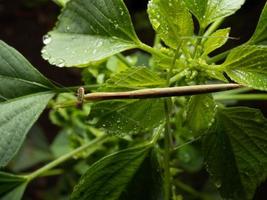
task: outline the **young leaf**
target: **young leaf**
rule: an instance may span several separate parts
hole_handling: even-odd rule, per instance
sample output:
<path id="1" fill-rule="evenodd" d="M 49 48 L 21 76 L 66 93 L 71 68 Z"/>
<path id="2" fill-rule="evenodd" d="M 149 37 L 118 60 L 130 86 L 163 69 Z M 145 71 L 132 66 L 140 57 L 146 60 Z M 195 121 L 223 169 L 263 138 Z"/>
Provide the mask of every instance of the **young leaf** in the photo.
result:
<path id="1" fill-rule="evenodd" d="M 219 189 L 223 197 L 227 199 L 240 200 L 251 200 L 257 187 L 262 182 L 266 179 L 267 175 L 267 127 L 267 121 L 258 110 L 244 107 L 237 108 L 232 108 L 218 109 L 215 122 L 205 139 L 203 144 L 205 157 L 207 164 L 208 170 L 212 177 L 216 185 Z"/>
<path id="2" fill-rule="evenodd" d="M 54 2 L 60 6 L 64 7 L 69 0 L 53 0 Z"/>
<path id="3" fill-rule="evenodd" d="M 202 29 L 204 29 L 211 23 L 217 20 L 231 15 L 235 13 L 244 4 L 245 0 L 219 0 L 221 1 L 213 0 L 183 0 L 187 6 L 189 10 L 193 13 L 198 20 Z"/>
<path id="4" fill-rule="evenodd" d="M 102 91 L 120 91 L 127 90 L 127 91 L 135 89 L 141 89 L 158 87 L 162 87 L 166 84 L 166 80 L 162 79 L 154 72 L 145 67 L 138 67 L 134 68 L 131 68 L 116 74 L 108 80 L 107 81 L 100 89 Z"/>
<path id="5" fill-rule="evenodd" d="M 189 128 L 192 132 L 194 136 L 196 136 L 203 135 L 206 130 L 211 126 L 214 121 L 216 105 L 213 99 L 210 95 L 197 95 L 191 97 L 186 109 L 186 115 L 185 126 Z"/>
<path id="6" fill-rule="evenodd" d="M 0 172 L 0 199 L 3 200 L 17 200 L 21 199 L 27 184 L 26 181 L 27 181 L 25 178 L 11 174 L 3 172 Z"/>
<path id="7" fill-rule="evenodd" d="M 81 177 L 79 184 L 75 187 L 70 200 L 86 200 L 90 199 L 99 200 L 118 200 L 125 190 L 127 186 L 131 181 L 141 165 L 151 150 L 152 147 L 151 144 L 143 146 L 124 150 L 109 156 L 105 157 L 91 166 L 85 174 Z"/>
<path id="8" fill-rule="evenodd" d="M 229 35 L 230 31 L 230 28 L 225 28 L 227 29 L 220 29 L 215 32 L 205 41 L 204 46 L 204 54 L 207 55 L 209 54 L 215 50 L 223 46 L 228 40 Z"/>
<path id="9" fill-rule="evenodd" d="M 238 47 L 231 51 L 224 64 L 223 65 L 228 76 L 235 81 L 246 86 L 261 90 L 267 90 L 267 46 L 245 45 L 241 45 L 243 46 Z"/>
<path id="10" fill-rule="evenodd" d="M 249 43 L 259 44 L 267 41 L 267 2 L 263 10 L 257 26 L 256 30 L 253 35 L 251 39 L 250 38 Z"/>
<path id="11" fill-rule="evenodd" d="M 34 93 L 48 91 L 54 87 L 52 83 L 34 68 L 21 54 L 11 47 L 4 43 L 5 42 L 0 41 L 0 102 L 3 101 Z"/>
<path id="12" fill-rule="evenodd" d="M 162 99 L 156 99 L 154 100 L 148 99 L 144 100 L 115 100 L 100 102 L 93 105 L 91 112 L 89 116 L 92 121 L 97 123 L 94 125 L 98 128 L 106 129 L 107 133 L 120 135 L 125 134 L 137 134 L 141 132 L 147 131 L 156 127 L 164 118 L 164 103 Z"/>
<path id="13" fill-rule="evenodd" d="M 178 47 L 181 40 L 181 37 L 186 36 L 192 36 L 194 31 L 194 27 L 192 17 L 191 15 L 185 6 L 182 0 L 150 0 L 148 6 L 148 12 L 151 23 L 156 31 L 164 42 L 169 46 L 175 49 Z"/>
<path id="14" fill-rule="evenodd" d="M 110 56 L 128 49 L 136 48 L 140 43 L 140 42 L 136 35 L 127 9 L 122 0 L 73 0 L 66 4 L 66 7 L 63 8 L 62 13 L 56 26 L 44 39 L 44 44 L 46 45 L 42 51 L 43 58 L 48 60 L 52 64 L 60 67 L 83 66 L 100 61 Z"/>
<path id="15" fill-rule="evenodd" d="M 46 106 L 49 100 L 53 97 L 54 93 L 37 93 L 37 94 L 25 96 L 8 101 L 0 103 L 0 133 L 1 137 L 0 144 L 0 167 L 5 166 L 15 155 L 21 146 L 24 140 L 27 133 L 31 127 L 37 119 Z"/>

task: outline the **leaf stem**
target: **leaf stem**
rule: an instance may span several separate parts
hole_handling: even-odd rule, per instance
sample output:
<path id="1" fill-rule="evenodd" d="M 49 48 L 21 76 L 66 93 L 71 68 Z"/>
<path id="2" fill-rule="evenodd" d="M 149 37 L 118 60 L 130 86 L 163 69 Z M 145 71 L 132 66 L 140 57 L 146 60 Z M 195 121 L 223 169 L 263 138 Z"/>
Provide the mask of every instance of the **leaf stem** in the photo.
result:
<path id="1" fill-rule="evenodd" d="M 213 57 L 207 60 L 209 61 L 206 61 L 210 64 L 211 63 L 216 63 L 226 58 L 230 52 L 232 50 L 228 50 L 224 52 Z"/>
<path id="2" fill-rule="evenodd" d="M 115 56 L 128 67 L 131 68 L 133 67 L 131 63 L 125 58 L 125 56 L 120 53 Z"/>
<path id="3" fill-rule="evenodd" d="M 267 94 L 235 94 L 231 95 L 215 95 L 214 98 L 216 100 L 229 100 L 246 101 L 253 100 L 266 101 L 267 99 Z"/>
<path id="4" fill-rule="evenodd" d="M 52 169 L 66 161 L 72 158 L 76 155 L 82 152 L 91 148 L 95 150 L 96 148 L 97 147 L 106 141 L 107 137 L 107 135 L 102 135 L 104 136 L 99 137 L 88 143 L 66 154 L 53 161 L 41 168 L 35 171 L 28 175 L 24 176 L 28 181 L 29 182 L 38 177 L 43 175 L 44 174 L 48 171 Z"/>
<path id="5" fill-rule="evenodd" d="M 174 182 L 175 186 L 190 194 L 195 197 L 196 197 L 200 199 L 205 199 L 204 195 L 203 195 L 199 192 L 195 190 L 195 189 L 188 185 L 176 179 Z"/>
<path id="6" fill-rule="evenodd" d="M 140 43 L 138 47 L 144 51 L 145 51 L 151 54 L 159 57 L 163 57 L 163 58 L 171 60 L 172 59 L 168 56 L 162 53 L 157 49 L 143 43 Z"/>
<path id="7" fill-rule="evenodd" d="M 171 189 L 171 182 L 170 165 L 170 149 L 171 143 L 170 139 L 171 135 L 170 116 L 170 112 L 171 112 L 168 99 L 164 101 L 165 111 L 166 122 L 165 126 L 164 143 L 164 200 L 168 200 L 170 199 Z"/>
<path id="8" fill-rule="evenodd" d="M 220 25 L 221 25 L 224 20 L 224 18 L 222 18 L 218 20 L 213 23 L 208 29 L 203 36 L 202 42 L 204 42 L 208 37 L 209 36 L 215 31 L 217 30 Z"/>

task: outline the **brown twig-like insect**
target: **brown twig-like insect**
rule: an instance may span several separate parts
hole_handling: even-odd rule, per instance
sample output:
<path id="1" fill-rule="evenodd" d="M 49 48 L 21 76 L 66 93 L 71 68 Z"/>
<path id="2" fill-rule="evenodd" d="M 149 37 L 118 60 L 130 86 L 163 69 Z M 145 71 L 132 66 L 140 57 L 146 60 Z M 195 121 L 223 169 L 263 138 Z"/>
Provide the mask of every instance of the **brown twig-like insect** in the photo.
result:
<path id="1" fill-rule="evenodd" d="M 85 89 L 83 87 L 79 87 L 77 91 L 77 105 L 76 103 L 77 108 L 81 109 L 83 106 L 84 101 Z"/>

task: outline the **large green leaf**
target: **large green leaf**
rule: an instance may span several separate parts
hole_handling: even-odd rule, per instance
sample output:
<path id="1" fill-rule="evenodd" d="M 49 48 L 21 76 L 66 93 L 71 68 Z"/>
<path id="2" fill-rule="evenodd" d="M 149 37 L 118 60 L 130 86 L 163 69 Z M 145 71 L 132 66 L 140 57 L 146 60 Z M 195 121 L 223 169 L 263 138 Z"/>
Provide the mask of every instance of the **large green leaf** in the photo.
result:
<path id="1" fill-rule="evenodd" d="M 47 79 L 34 68 L 21 54 L 11 47 L 4 43 L 5 42 L 0 41 L 0 102 L 9 99 L 15 98 L 26 95 L 39 92 L 47 91 L 54 87 L 48 79 Z"/>
<path id="2" fill-rule="evenodd" d="M 63 9 L 56 26 L 44 39 L 45 46 L 42 52 L 43 58 L 48 60 L 52 64 L 60 67 L 67 66 L 67 67 L 74 66 L 85 66 L 91 63 L 97 62 L 122 51 L 134 48 L 138 46 L 140 42 L 136 35 L 127 9 L 122 0 L 75 0 L 68 3 Z"/>
<path id="3" fill-rule="evenodd" d="M 260 44 L 258 43 L 266 42 L 267 40 L 267 2 L 263 10 L 260 18 L 255 32 L 249 42 L 249 43 Z"/>
<path id="4" fill-rule="evenodd" d="M 212 34 L 211 34 L 210 38 L 207 39 L 204 44 L 204 54 L 207 55 L 214 51 L 215 50 L 223 46 L 228 40 L 229 35 L 230 31 L 230 28 L 225 28 L 227 29 L 220 29 L 215 32 Z"/>
<path id="5" fill-rule="evenodd" d="M 148 11 L 150 20 L 153 27 L 159 35 L 164 42 L 169 46 L 176 49 L 179 45 L 183 36 L 192 36 L 194 31 L 194 27 L 192 17 L 190 13 L 185 6 L 182 0 L 150 0 L 148 7 Z"/>
<path id="6" fill-rule="evenodd" d="M 12 159 L 19 149 L 23 142 L 27 133 L 31 127 L 37 119 L 46 106 L 49 100 L 53 97 L 53 93 L 37 93 L 37 94 L 25 96 L 8 101 L 0 103 L 0 133 L 1 137 L 0 144 L 0 167 L 5 165 Z"/>
<path id="7" fill-rule="evenodd" d="M 162 99 L 156 99 L 154 100 L 148 99 L 144 100 L 113 100 L 100 102 L 93 105 L 89 118 L 94 122 L 96 127 L 101 128 L 107 131 L 107 133 L 120 135 L 127 134 L 136 134 L 147 131 L 156 127 L 164 118 L 164 103 Z"/>
<path id="8" fill-rule="evenodd" d="M 88 170 L 82 177 L 78 185 L 75 187 L 71 197 L 72 200 L 86 200 L 90 199 L 99 200 L 118 200 L 125 191 L 128 185 L 131 181 L 136 173 L 151 150 L 152 146 L 148 145 L 138 147 L 124 150 L 104 158 L 92 165 Z"/>
<path id="9" fill-rule="evenodd" d="M 235 48 L 229 55 L 223 65 L 228 76 L 235 81 L 246 86 L 261 90 L 267 90 L 267 46 L 246 45 L 242 45 L 242 46 Z"/>
<path id="10" fill-rule="evenodd" d="M 205 28 L 211 23 L 219 19 L 229 16 L 233 14 L 244 4 L 245 0 L 219 0 L 221 1 L 215 0 L 183 0 L 187 6 L 190 11 L 195 15 L 199 22 L 201 27 L 204 29 Z"/>
<path id="11" fill-rule="evenodd" d="M 186 115 L 185 126 L 189 128 L 190 132 L 191 130 L 193 134 L 195 136 L 203 135 L 212 124 L 214 121 L 216 105 L 213 99 L 210 95 L 197 95 L 191 97 L 189 102 L 186 108 Z"/>
<path id="12" fill-rule="evenodd" d="M 0 199 L 3 200 L 17 200 L 21 199 L 27 184 L 26 181 L 27 181 L 25 178 L 11 174 L 3 172 L 0 172 Z"/>
<path id="13" fill-rule="evenodd" d="M 267 175 L 267 121 L 260 112 L 257 110 L 244 107 L 239 107 L 237 108 L 220 108 L 217 113 L 215 122 L 209 133 L 205 138 L 203 143 L 205 157 L 207 164 L 208 170 L 224 198 L 236 200 L 251 200 L 257 187 L 262 182 L 266 179 Z"/>

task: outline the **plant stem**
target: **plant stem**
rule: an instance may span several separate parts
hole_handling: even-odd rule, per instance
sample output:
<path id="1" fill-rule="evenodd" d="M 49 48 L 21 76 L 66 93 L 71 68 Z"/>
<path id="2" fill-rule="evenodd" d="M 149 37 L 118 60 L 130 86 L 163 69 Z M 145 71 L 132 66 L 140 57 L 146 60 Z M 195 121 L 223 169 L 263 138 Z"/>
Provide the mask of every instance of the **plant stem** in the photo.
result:
<path id="1" fill-rule="evenodd" d="M 79 86 L 63 87 L 59 87 L 54 90 L 54 92 L 58 93 L 73 92 L 77 92 L 78 89 L 82 87 L 86 90 L 88 91 L 89 89 L 89 91 L 93 89 L 97 89 L 100 85 L 96 84 L 95 85 L 91 85 Z"/>
<path id="2" fill-rule="evenodd" d="M 185 184 L 182 182 L 176 179 L 174 182 L 175 186 L 192 195 L 193 196 L 198 198 L 199 199 L 205 199 L 204 196 L 205 195 L 203 195 L 199 192 L 197 191 L 193 188 L 186 184 Z"/>
<path id="3" fill-rule="evenodd" d="M 61 164 L 66 161 L 70 159 L 74 156 L 82 152 L 91 148 L 95 150 L 96 148 L 97 147 L 106 141 L 107 137 L 107 135 L 102 135 L 104 136 L 99 137 L 92 141 L 62 156 L 48 164 L 41 168 L 30 174 L 25 176 L 25 177 L 28 181 L 29 182 L 38 177 L 43 175 L 44 174 L 48 171 Z"/>
<path id="4" fill-rule="evenodd" d="M 170 198 L 171 184 L 170 165 L 170 148 L 171 144 L 170 139 L 171 135 L 170 118 L 170 108 L 168 100 L 166 100 L 164 101 L 165 111 L 166 123 L 165 127 L 164 142 L 164 200 L 169 200 Z"/>
<path id="5" fill-rule="evenodd" d="M 216 30 L 217 30 L 217 28 L 221 25 L 224 20 L 224 18 L 222 18 L 218 20 L 213 23 L 208 29 L 203 36 L 204 36 L 202 42 Z"/>
<path id="6" fill-rule="evenodd" d="M 216 63 L 226 58 L 228 54 L 229 54 L 231 50 L 228 50 L 224 52 L 213 57 L 208 60 L 208 63 Z"/>
<path id="7" fill-rule="evenodd" d="M 117 58 L 124 63 L 127 67 L 132 68 L 133 67 L 125 57 L 125 56 L 120 53 L 116 55 Z"/>
<path id="8" fill-rule="evenodd" d="M 217 92 L 227 90 L 241 88 L 242 86 L 243 85 L 235 84 L 213 84 L 211 85 L 200 85 L 186 86 L 178 87 L 158 88 L 146 89 L 129 91 L 123 92 L 100 92 L 92 93 L 84 95 L 84 99 L 88 101 L 110 100 L 115 99 L 143 99 L 154 98 L 165 97 L 180 96 L 184 96 L 202 94 Z"/>
<path id="9" fill-rule="evenodd" d="M 214 98 L 216 100 L 232 100 L 243 101 L 256 100 L 263 101 L 267 100 L 267 94 L 235 94 L 231 95 L 215 95 Z"/>
<path id="10" fill-rule="evenodd" d="M 171 60 L 171 57 L 168 56 L 160 52 L 159 50 L 152 47 L 143 43 L 140 43 L 138 47 L 144 51 L 145 51 L 153 55 L 163 58 Z"/>

